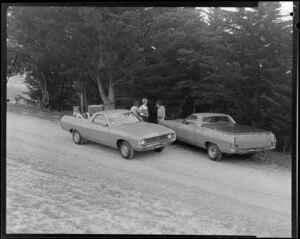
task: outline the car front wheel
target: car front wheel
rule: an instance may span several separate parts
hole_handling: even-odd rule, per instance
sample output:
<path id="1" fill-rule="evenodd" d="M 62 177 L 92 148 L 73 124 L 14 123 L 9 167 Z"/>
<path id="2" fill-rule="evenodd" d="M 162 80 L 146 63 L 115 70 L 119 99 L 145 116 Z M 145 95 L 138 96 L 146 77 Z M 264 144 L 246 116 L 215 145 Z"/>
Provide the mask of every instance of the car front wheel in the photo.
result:
<path id="1" fill-rule="evenodd" d="M 73 130 L 72 136 L 73 140 L 75 143 L 76 144 L 82 144 L 83 140 L 83 139 L 79 132 L 75 130 Z"/>
<path id="2" fill-rule="evenodd" d="M 120 148 L 120 152 L 123 158 L 128 159 L 128 160 L 133 158 L 134 154 L 134 151 L 132 147 L 129 142 L 125 141 L 124 140 L 121 144 L 119 150 Z"/>
<path id="3" fill-rule="evenodd" d="M 216 144 L 210 143 L 208 146 L 207 151 L 209 158 L 214 161 L 218 161 L 221 160 L 222 156 L 222 153 Z"/>

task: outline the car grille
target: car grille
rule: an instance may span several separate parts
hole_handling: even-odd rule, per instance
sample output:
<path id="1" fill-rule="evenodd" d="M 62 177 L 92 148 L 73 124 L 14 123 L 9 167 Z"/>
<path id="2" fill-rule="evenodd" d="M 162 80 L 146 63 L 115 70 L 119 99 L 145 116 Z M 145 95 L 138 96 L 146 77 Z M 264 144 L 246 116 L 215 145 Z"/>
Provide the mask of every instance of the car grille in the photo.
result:
<path id="1" fill-rule="evenodd" d="M 145 139 L 145 143 L 147 144 L 159 141 L 166 140 L 168 139 L 168 134 L 164 135 L 163 135 L 150 138 Z"/>

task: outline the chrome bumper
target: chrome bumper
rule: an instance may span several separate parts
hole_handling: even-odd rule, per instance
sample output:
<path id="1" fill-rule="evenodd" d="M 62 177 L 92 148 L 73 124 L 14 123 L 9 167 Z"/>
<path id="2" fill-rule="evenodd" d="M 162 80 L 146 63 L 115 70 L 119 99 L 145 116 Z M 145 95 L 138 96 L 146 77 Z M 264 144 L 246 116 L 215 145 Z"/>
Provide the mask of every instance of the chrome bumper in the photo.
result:
<path id="1" fill-rule="evenodd" d="M 173 138 L 171 139 L 160 141 L 155 142 L 144 145 L 139 145 L 134 148 L 137 151 L 146 151 L 155 150 L 155 149 L 163 147 L 169 145 L 175 141 L 176 139 L 177 138 Z"/>
<path id="2" fill-rule="evenodd" d="M 277 147 L 275 146 L 271 146 L 273 147 L 261 148 L 256 148 L 244 149 L 230 148 L 228 153 L 237 154 L 245 154 L 252 153 L 263 152 L 274 149 Z"/>

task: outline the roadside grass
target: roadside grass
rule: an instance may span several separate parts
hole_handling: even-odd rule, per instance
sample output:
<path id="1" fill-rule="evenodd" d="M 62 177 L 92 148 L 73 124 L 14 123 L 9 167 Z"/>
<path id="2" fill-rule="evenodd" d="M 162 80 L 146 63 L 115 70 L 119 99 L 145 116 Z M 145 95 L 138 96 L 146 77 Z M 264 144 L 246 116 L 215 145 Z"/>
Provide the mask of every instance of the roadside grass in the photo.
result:
<path id="1" fill-rule="evenodd" d="M 60 120 L 62 116 L 67 115 L 72 115 L 72 111 L 57 111 L 46 109 L 42 109 L 38 106 L 32 105 L 25 105 L 19 104 L 7 103 L 7 111 L 8 111 L 21 114 L 34 116 L 40 118 L 57 121 L 58 120 Z"/>
<path id="2" fill-rule="evenodd" d="M 260 153 L 258 154 L 253 156 L 252 158 L 258 161 L 263 161 L 268 164 L 273 164 L 279 167 L 289 169 L 290 171 L 291 167 L 292 159 L 291 153 L 287 153 L 274 151 L 268 151 L 270 152 Z"/>
<path id="3" fill-rule="evenodd" d="M 67 115 L 72 115 L 72 111 L 56 111 L 45 109 L 41 109 L 40 107 L 33 105 L 23 105 L 19 104 L 7 103 L 7 111 L 23 114 L 54 121 L 59 122 L 62 116 Z M 259 164 L 263 164 L 272 165 L 276 166 L 280 168 L 291 169 L 291 161 L 292 163 L 291 153 L 286 153 L 274 151 L 270 151 L 263 153 L 258 153 L 250 158 L 243 158 L 242 161 L 248 161 L 255 162 Z M 192 150 L 196 150 L 196 147 L 180 142 L 179 144 Z M 229 156 L 232 161 L 239 160 L 241 156 L 237 155 L 233 156 Z"/>

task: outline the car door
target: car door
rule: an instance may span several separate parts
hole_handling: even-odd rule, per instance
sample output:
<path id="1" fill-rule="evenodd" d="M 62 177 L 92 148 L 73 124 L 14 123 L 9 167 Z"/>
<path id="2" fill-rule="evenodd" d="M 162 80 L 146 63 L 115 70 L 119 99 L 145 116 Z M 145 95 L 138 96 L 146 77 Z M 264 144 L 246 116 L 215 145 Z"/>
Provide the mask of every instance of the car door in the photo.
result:
<path id="1" fill-rule="evenodd" d="M 109 145 L 110 141 L 109 132 L 109 125 L 105 115 L 103 114 L 97 114 L 91 123 L 88 130 L 89 140 L 90 140 L 97 143 L 105 145 Z"/>
<path id="2" fill-rule="evenodd" d="M 200 123 L 195 131 L 195 139 L 196 145 L 200 147 L 205 148 L 205 142 L 209 141 L 207 136 L 207 129 L 204 127 L 203 127 L 201 123 Z"/>
<path id="3" fill-rule="evenodd" d="M 195 133 L 197 116 L 193 115 L 192 115 L 183 120 L 182 122 L 178 129 L 179 129 L 179 138 L 183 141 L 191 144 L 195 144 Z"/>

